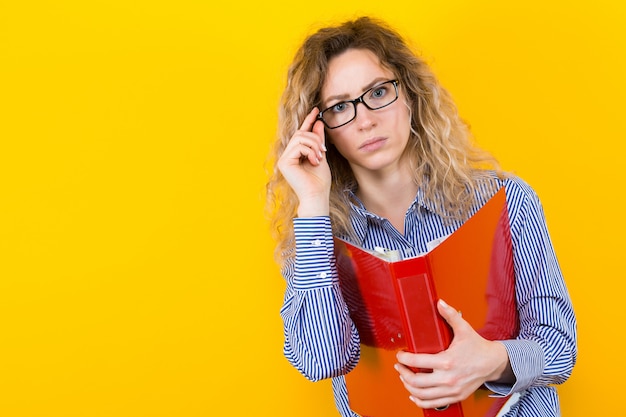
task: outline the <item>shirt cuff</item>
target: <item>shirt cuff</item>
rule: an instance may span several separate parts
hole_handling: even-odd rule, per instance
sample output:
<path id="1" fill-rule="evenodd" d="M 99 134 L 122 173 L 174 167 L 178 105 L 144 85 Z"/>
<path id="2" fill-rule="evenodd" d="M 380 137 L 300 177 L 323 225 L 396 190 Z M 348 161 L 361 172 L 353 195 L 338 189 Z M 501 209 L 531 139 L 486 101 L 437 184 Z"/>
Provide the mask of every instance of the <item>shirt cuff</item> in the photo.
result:
<path id="1" fill-rule="evenodd" d="M 335 266 L 333 235 L 329 216 L 321 216 L 317 217 L 302 217 L 293 219 L 296 251 L 293 287 L 300 290 L 328 287 L 338 282 Z"/>
<path id="2" fill-rule="evenodd" d="M 542 349 L 538 343 L 528 340 L 507 340 L 499 342 L 504 345 L 508 353 L 511 367 L 516 379 L 515 384 L 506 384 L 489 382 L 485 383 L 486 387 L 495 393 L 494 397 L 507 396 L 512 393 L 523 391 L 530 387 L 537 378 L 543 374 L 544 368 L 544 357 Z"/>

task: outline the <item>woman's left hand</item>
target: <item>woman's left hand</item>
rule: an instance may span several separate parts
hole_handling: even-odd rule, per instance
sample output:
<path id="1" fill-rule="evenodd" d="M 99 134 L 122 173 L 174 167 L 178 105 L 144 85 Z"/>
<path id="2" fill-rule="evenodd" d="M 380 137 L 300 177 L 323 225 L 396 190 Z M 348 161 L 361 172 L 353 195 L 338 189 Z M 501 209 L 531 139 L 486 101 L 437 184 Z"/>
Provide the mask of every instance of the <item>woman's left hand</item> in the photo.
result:
<path id="1" fill-rule="evenodd" d="M 453 339 L 448 349 L 436 354 L 420 354 L 405 352 L 398 352 L 397 357 L 399 363 L 396 368 L 405 387 L 409 391 L 411 400 L 415 402 L 419 407 L 428 409 L 444 406 L 464 400 L 480 387 L 485 381 L 497 381 L 506 382 L 502 379 L 510 379 L 512 375 L 508 359 L 508 354 L 503 344 L 495 341 L 486 340 L 475 331 L 468 322 L 464 320 L 459 312 L 440 299 L 437 305 L 439 312 L 452 328 L 453 334 Z M 422 372 L 415 372 L 411 369 L 432 369 L 432 373 Z"/>

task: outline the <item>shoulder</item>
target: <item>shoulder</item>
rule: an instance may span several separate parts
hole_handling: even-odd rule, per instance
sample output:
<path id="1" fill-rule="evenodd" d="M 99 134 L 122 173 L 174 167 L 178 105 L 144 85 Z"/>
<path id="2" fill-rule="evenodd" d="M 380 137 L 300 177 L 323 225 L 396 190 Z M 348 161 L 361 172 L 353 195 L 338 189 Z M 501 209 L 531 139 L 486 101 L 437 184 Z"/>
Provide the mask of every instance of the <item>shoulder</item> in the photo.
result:
<path id="1" fill-rule="evenodd" d="M 528 226 L 529 223 L 537 227 L 545 222 L 545 217 L 542 204 L 536 191 L 525 180 L 509 173 L 503 181 L 503 186 L 505 187 L 507 206 L 511 228 L 513 233 Z"/>
<path id="2" fill-rule="evenodd" d="M 494 194 L 497 189 L 504 187 L 506 195 L 507 206 L 509 219 L 512 229 L 516 229 L 522 228 L 527 221 L 532 220 L 542 222 L 544 217 L 542 205 L 537 193 L 525 180 L 511 173 L 497 173 L 493 171 L 480 171 L 477 183 L 478 193 L 477 197 L 480 205 L 484 204 L 488 198 Z"/>
<path id="3" fill-rule="evenodd" d="M 521 178 L 512 174 L 508 174 L 501 183 L 505 188 L 509 206 L 515 206 L 527 204 L 532 201 L 539 202 L 539 198 L 536 192 L 531 185 Z"/>
<path id="4" fill-rule="evenodd" d="M 539 203 L 539 199 L 534 189 L 525 181 L 519 177 L 511 173 L 505 172 L 499 173 L 489 170 L 484 171 L 478 171 L 476 174 L 476 196 L 479 203 L 483 204 L 501 187 L 505 188 L 507 203 L 510 209 L 519 208 L 531 202 Z"/>
<path id="5" fill-rule="evenodd" d="M 477 196 L 479 200 L 482 198 L 486 200 L 494 194 L 501 186 L 505 188 L 508 204 L 514 206 L 523 205 L 530 201 L 539 201 L 537 194 L 533 188 L 525 181 L 519 177 L 509 172 L 503 172 L 499 173 L 489 170 L 476 171 L 476 184 Z"/>
<path id="6" fill-rule="evenodd" d="M 540 200 L 535 190 L 525 181 L 519 177 L 512 174 L 507 174 L 507 176 L 503 179 L 502 184 L 504 187 L 506 192 L 507 202 L 510 210 L 512 209 L 521 208 L 525 206 L 532 205 L 541 206 Z"/>

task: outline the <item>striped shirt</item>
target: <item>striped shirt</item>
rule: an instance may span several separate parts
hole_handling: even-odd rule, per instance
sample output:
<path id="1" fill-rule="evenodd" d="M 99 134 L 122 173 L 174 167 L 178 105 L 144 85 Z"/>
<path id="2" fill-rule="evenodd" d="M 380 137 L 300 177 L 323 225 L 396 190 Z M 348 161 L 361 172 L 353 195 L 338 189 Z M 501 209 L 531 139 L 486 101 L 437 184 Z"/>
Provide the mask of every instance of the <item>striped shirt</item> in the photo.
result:
<path id="1" fill-rule="evenodd" d="M 516 339 L 501 341 L 507 350 L 516 381 L 513 385 L 486 383 L 487 387 L 497 395 L 515 394 L 519 399 L 505 415 L 511 417 L 560 416 L 559 401 L 555 387 L 569 378 L 576 360 L 576 321 L 571 302 L 548 233 L 542 206 L 535 192 L 524 181 L 512 176 L 498 181 L 505 187 L 510 223 L 516 281 L 516 295 L 520 324 L 520 334 Z M 329 217 L 294 218 L 296 256 L 284 266 L 283 271 L 287 284 L 281 315 L 284 325 L 284 354 L 291 364 L 312 382 L 331 377 L 336 405 L 340 415 L 344 417 L 353 417 L 358 415 L 350 410 L 344 375 L 354 368 L 359 359 L 360 347 L 359 336 L 341 294 L 335 263 L 333 237 Z M 404 258 L 426 252 L 428 243 L 449 235 L 460 226 L 461 222 L 444 222 L 419 192 L 406 213 L 404 235 L 395 229 L 389 221 L 367 211 L 363 205 L 356 203 L 351 208 L 351 219 L 359 245 L 372 250 L 375 246 L 402 251 Z"/>

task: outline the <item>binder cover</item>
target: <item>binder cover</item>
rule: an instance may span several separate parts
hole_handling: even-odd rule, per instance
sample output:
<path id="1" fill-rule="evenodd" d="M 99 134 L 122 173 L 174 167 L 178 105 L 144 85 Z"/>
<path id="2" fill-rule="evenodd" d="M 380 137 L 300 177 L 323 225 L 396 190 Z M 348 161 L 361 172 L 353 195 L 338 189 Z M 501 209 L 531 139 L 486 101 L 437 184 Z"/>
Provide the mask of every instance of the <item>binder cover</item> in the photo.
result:
<path id="1" fill-rule="evenodd" d="M 361 358 L 355 369 L 346 375 L 350 408 L 364 417 L 495 417 L 508 398 L 489 398 L 490 391 L 482 388 L 460 403 L 450 405 L 446 410 L 420 409 L 410 399 L 393 366 L 397 362 L 395 355 L 399 349 L 419 353 L 436 353 L 448 348 L 453 336 L 448 325 L 438 313 L 436 303 L 440 297 L 459 311 L 479 334 L 490 340 L 505 340 L 517 336 L 519 327 L 516 303 L 511 240 L 504 188 L 501 188 L 493 197 L 459 228 L 431 251 L 421 256 L 393 262 L 335 237 L 335 248 L 340 284 L 343 294 L 361 338 Z"/>

